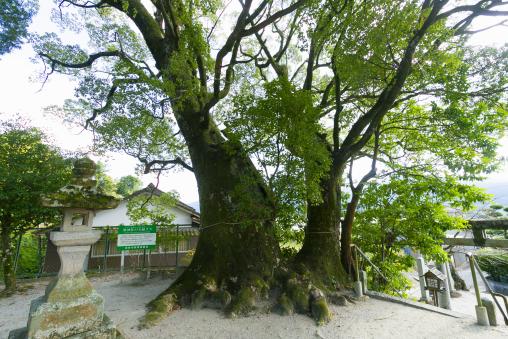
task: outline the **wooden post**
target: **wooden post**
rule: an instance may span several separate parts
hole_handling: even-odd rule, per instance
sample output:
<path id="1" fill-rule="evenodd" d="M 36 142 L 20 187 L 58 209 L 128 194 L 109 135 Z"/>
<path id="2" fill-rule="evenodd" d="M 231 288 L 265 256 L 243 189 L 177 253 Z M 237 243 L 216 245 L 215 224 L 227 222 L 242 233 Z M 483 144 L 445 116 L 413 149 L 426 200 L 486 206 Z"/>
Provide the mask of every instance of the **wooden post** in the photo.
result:
<path id="1" fill-rule="evenodd" d="M 143 249 L 143 269 L 146 269 L 146 249 Z"/>
<path id="2" fill-rule="evenodd" d="M 108 271 L 107 270 L 107 256 L 109 253 L 109 227 L 110 226 L 106 227 L 105 242 L 104 253 L 103 262 L 104 272 Z"/>
<path id="3" fill-rule="evenodd" d="M 151 250 L 149 250 L 148 255 L 147 261 L 148 261 L 147 267 L 146 280 L 150 279 L 151 273 L 150 269 L 151 267 L 150 256 L 151 258 Z"/>
<path id="4" fill-rule="evenodd" d="M 18 266 L 20 254 L 21 243 L 22 239 L 22 235 L 20 235 L 18 239 L 16 250 L 15 262 L 14 263 L 14 274 L 16 274 Z"/>

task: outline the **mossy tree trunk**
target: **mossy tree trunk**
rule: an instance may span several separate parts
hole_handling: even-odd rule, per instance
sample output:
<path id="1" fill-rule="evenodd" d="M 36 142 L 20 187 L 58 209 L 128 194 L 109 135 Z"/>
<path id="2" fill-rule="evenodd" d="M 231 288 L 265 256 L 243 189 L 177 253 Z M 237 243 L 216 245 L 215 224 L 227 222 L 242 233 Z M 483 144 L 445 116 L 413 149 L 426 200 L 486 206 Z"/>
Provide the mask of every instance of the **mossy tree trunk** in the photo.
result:
<path id="1" fill-rule="evenodd" d="M 201 220 L 201 230 L 196 252 L 189 267 L 169 288 L 149 304 L 150 312 L 144 317 L 144 324 L 148 325 L 173 309 L 186 305 L 197 307 L 205 306 L 224 309 L 231 316 L 247 313 L 253 308 L 255 299 L 267 296 L 279 258 L 279 247 L 273 226 L 275 212 L 273 199 L 265 186 L 261 176 L 239 145 L 225 139 L 217 128 L 211 121 L 206 128 L 189 120 L 199 115 L 185 112 L 177 115 L 180 127 L 188 145 L 200 198 Z"/>
<path id="2" fill-rule="evenodd" d="M 331 318 L 331 313 L 328 307 L 326 295 L 331 294 L 339 289 L 347 279 L 340 260 L 339 237 L 340 204 L 338 202 L 338 188 L 335 176 L 330 176 L 321 180 L 321 186 L 322 202 L 317 204 L 309 202 L 307 209 L 307 223 L 303 246 L 297 254 L 284 287 L 284 292 L 279 299 L 279 308 L 283 314 L 291 313 L 293 310 L 300 313 L 310 314 L 318 324 L 327 323 Z"/>
<path id="3" fill-rule="evenodd" d="M 0 255 L 2 267 L 4 284 L 6 293 L 12 293 L 16 288 L 16 278 L 14 270 L 14 262 L 13 258 L 14 254 L 13 248 L 10 237 L 7 223 L 2 222 L 1 237 L 1 242 Z"/>
<path id="4" fill-rule="evenodd" d="M 341 247 L 341 261 L 343 266 L 347 273 L 351 274 L 353 273 L 352 256 L 351 248 L 352 240 L 353 223 L 354 221 L 356 210 L 359 201 L 360 195 L 353 192 L 352 198 L 348 204 L 344 218 L 341 223 L 341 235 L 340 239 Z"/>
<path id="5" fill-rule="evenodd" d="M 337 286 L 345 280 L 345 274 L 340 259 L 340 249 L 339 228 L 340 214 L 336 178 L 333 176 L 322 180 L 321 184 L 322 202 L 317 204 L 308 203 L 307 212 L 307 222 L 303 246 L 295 258 L 295 264 L 301 268 L 310 271 L 312 275 L 324 285 L 323 287 Z"/>
<path id="6" fill-rule="evenodd" d="M 202 230 L 194 258 L 188 270 L 191 275 L 205 275 L 213 279 L 220 285 L 225 284 L 233 289 L 252 282 L 251 277 L 266 279 L 270 278 L 278 256 L 278 244 L 276 240 L 273 225 L 275 213 L 273 199 L 265 186 L 262 178 L 248 157 L 242 150 L 240 146 L 224 139 L 216 127 L 212 123 L 209 128 L 201 131 L 199 135 L 187 139 L 200 198 Z"/>

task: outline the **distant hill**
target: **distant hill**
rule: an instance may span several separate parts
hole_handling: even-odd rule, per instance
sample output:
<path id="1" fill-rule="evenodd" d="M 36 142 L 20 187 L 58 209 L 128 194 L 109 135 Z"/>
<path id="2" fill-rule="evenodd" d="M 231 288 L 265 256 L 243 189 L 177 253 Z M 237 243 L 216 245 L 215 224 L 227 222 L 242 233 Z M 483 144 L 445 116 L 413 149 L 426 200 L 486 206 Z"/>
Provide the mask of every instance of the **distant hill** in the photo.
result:
<path id="1" fill-rule="evenodd" d="M 494 196 L 493 200 L 496 204 L 500 204 L 504 206 L 508 206 L 508 181 L 504 182 L 485 181 L 476 184 L 476 186 L 481 187 L 486 189 L 487 193 L 493 194 Z"/>

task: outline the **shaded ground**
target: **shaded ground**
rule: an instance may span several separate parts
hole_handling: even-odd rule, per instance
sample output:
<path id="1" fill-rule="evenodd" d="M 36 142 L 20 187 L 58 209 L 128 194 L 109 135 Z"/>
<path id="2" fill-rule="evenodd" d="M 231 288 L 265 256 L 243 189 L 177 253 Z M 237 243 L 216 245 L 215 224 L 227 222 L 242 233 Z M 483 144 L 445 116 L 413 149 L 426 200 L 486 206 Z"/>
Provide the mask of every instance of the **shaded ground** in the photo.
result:
<path id="1" fill-rule="evenodd" d="M 209 310 L 196 311 L 184 310 L 178 311 L 167 318 L 159 325 L 149 329 L 140 331 L 136 327 L 139 317 L 144 314 L 144 305 L 169 285 L 169 281 L 158 278 L 144 281 L 131 274 L 124 277 L 122 282 L 120 275 L 116 275 L 91 279 L 94 285 L 100 293 L 106 297 L 106 311 L 126 337 L 138 339 L 147 338 L 269 338 L 435 338 L 508 338 L 508 327 L 503 326 L 493 327 L 476 327 L 474 318 L 457 319 L 392 303 L 372 299 L 344 307 L 332 307 L 334 314 L 333 320 L 325 326 L 316 327 L 310 318 L 299 315 L 283 317 L 273 314 L 258 314 L 248 318 L 226 319 L 215 311 Z M 6 338 L 9 331 L 26 325 L 30 300 L 42 294 L 48 281 L 34 283 L 34 287 L 23 294 L 0 300 L 0 338 Z"/>

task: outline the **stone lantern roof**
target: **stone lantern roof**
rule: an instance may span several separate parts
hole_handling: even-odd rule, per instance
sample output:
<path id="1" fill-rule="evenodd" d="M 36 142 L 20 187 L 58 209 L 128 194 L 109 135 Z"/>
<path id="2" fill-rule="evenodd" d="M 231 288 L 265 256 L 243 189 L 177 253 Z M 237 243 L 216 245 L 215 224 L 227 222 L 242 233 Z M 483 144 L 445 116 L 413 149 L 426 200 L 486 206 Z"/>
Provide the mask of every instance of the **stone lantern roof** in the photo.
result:
<path id="1" fill-rule="evenodd" d="M 70 184 L 60 188 L 57 192 L 47 195 L 42 198 L 42 204 L 47 207 L 60 208 L 70 208 L 92 210 L 112 209 L 117 207 L 121 199 L 114 196 L 98 193 L 96 187 L 95 172 L 96 174 L 96 164 L 90 159 L 85 157 L 74 161 L 74 167 L 72 171 L 73 177 Z"/>

